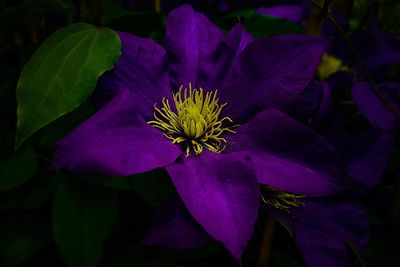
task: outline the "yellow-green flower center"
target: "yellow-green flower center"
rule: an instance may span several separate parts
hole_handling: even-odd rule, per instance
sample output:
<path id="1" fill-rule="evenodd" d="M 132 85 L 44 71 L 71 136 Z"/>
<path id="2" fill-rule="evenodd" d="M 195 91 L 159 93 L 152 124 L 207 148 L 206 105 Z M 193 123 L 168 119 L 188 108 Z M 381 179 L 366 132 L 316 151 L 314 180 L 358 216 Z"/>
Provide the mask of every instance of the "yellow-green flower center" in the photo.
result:
<path id="1" fill-rule="evenodd" d="M 183 89 L 183 85 L 179 88 L 178 92 L 173 94 L 174 104 L 175 106 L 173 110 L 168 100 L 164 97 L 162 101 L 162 107 L 158 109 L 157 102 L 154 106 L 155 110 L 154 115 L 154 120 L 148 121 L 148 124 L 163 131 L 165 136 L 175 144 L 181 144 L 188 157 L 192 151 L 197 155 L 201 153 L 204 148 L 214 152 L 219 153 L 225 149 L 227 140 L 221 136 L 225 132 L 235 133 L 234 128 L 239 125 L 233 125 L 232 119 L 228 117 L 219 118 L 222 110 L 227 104 L 220 104 L 217 95 L 217 90 L 208 92 L 204 92 L 203 88 L 195 89 L 189 83 L 189 88 Z"/>
<path id="2" fill-rule="evenodd" d="M 289 211 L 290 208 L 297 207 L 303 207 L 304 205 L 300 200 L 306 196 L 302 195 L 298 195 L 290 193 L 284 192 L 280 190 L 267 185 L 262 185 L 261 188 L 261 199 L 264 203 L 272 206 L 278 209 L 282 210 Z"/>
<path id="3" fill-rule="evenodd" d="M 339 71 L 349 71 L 349 68 L 345 65 L 343 63 L 340 59 L 332 55 L 324 54 L 320 63 L 317 68 L 317 76 L 322 80 L 324 80 L 328 78 L 332 75 Z"/>

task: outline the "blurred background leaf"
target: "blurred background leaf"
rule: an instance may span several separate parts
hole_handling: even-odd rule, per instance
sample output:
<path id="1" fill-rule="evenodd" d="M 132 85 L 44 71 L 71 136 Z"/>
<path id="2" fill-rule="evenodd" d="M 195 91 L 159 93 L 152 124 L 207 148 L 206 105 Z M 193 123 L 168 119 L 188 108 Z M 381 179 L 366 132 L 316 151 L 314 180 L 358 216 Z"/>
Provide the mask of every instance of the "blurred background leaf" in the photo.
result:
<path id="1" fill-rule="evenodd" d="M 38 163 L 35 150 L 29 146 L 24 146 L 21 150 L 14 152 L 12 147 L 8 148 L 0 147 L 1 154 L 0 157 L 0 192 L 14 188 L 20 185 L 25 182 L 34 175 L 38 167 Z"/>
<path id="2" fill-rule="evenodd" d="M 149 203 L 155 207 L 157 207 L 169 196 L 176 191 L 170 180 L 168 175 L 165 170 L 161 169 L 157 169 L 143 174 L 136 175 L 132 178 L 132 182 L 134 187 L 139 195 Z"/>
<path id="3" fill-rule="evenodd" d="M 83 266 L 92 267 L 98 265 L 103 251 L 103 243 L 108 236 L 113 227 L 117 213 L 117 196 L 114 192 L 95 187 L 87 187 L 76 181 L 69 174 L 60 174 L 57 179 L 62 179 L 56 188 L 53 206 L 53 223 L 54 237 L 61 254 L 65 260 L 67 266 Z"/>
<path id="4" fill-rule="evenodd" d="M 0 0 L 0 266 L 36 266 L 40 267 L 69 266 L 96 266 L 197 267 L 238 266 L 219 242 L 210 242 L 195 249 L 181 250 L 141 245 L 156 210 L 165 199 L 176 193 L 167 173 L 163 170 L 125 177 L 113 177 L 91 174 L 58 173 L 49 169 L 53 150 L 58 140 L 70 132 L 79 124 L 95 112 L 89 97 L 100 74 L 112 67 L 114 60 L 105 60 L 104 53 L 112 53 L 117 59 L 116 33 L 102 27 L 109 27 L 116 31 L 125 31 L 162 42 L 167 12 L 183 3 L 191 3 L 196 10 L 203 12 L 226 32 L 239 21 L 256 39 L 269 35 L 304 32 L 303 27 L 286 20 L 254 13 L 257 8 L 283 4 L 298 4 L 304 1 L 286 0 L 234 0 L 160 0 Z M 85 53 L 77 51 L 81 49 L 87 51 L 83 44 L 75 52 L 74 64 L 64 65 L 64 74 L 60 75 L 61 83 L 70 86 L 73 78 L 77 78 L 77 85 L 70 90 L 79 90 L 80 100 L 62 112 L 49 111 L 45 127 L 36 124 L 35 131 L 41 128 L 19 151 L 14 151 L 17 106 L 15 91 L 21 69 L 48 37 L 58 29 L 82 22 L 93 24 L 87 33 L 102 32 L 104 38 L 98 50 L 91 53 L 93 59 L 90 64 L 99 66 L 99 61 L 104 61 L 102 67 L 81 76 L 74 75 Z M 399 161 L 400 147 L 398 142 L 393 148 L 391 160 L 384 176 L 377 188 L 359 200 L 365 203 L 370 215 L 371 236 L 367 251 L 367 257 L 371 267 L 400 266 L 400 260 L 397 245 L 400 241 L 399 229 L 400 193 Z M 342 2 L 347 6 L 352 3 L 351 13 L 345 14 L 349 19 L 350 29 L 349 35 L 358 30 L 368 30 L 371 21 L 377 21 L 381 31 L 398 40 L 400 20 L 398 1 L 388 0 L 379 1 L 371 0 L 336 0 L 331 3 Z M 269 267 L 305 266 L 292 239 L 279 227 L 275 230 Z M 79 47 L 78 40 L 58 50 L 58 56 L 52 56 L 50 63 L 38 77 L 30 76 L 34 86 L 41 90 L 54 75 L 55 67 L 71 49 Z M 258 237 L 263 229 L 256 225 L 256 232 L 245 254 L 243 266 L 255 266 L 257 262 L 259 243 Z M 350 98 L 350 88 L 344 88 L 338 92 L 333 92 L 333 103 L 339 103 L 344 115 L 357 113 L 354 104 L 343 106 Z M 61 97 L 58 84 L 54 83 L 52 100 L 64 107 L 71 103 L 71 99 Z M 348 128 L 358 132 L 369 125 L 357 123 L 351 115 L 345 118 Z M 386 80 L 400 82 L 400 69 L 400 64 L 393 66 Z M 42 99 L 36 100 L 32 93 L 27 91 L 24 97 L 35 109 Z M 82 94 L 81 81 L 88 83 L 86 74 L 91 77 L 92 84 Z M 36 62 L 32 68 L 36 71 L 40 63 Z M 88 42 L 91 37 L 82 33 Z M 350 267 L 359 266 L 351 261 Z M 30 108 L 26 117 L 33 114 Z M 41 57 L 50 51 L 42 51 Z M 114 44 L 110 50 L 109 42 Z"/>
<path id="5" fill-rule="evenodd" d="M 40 252 L 42 250 L 49 244 L 51 238 L 49 222 L 37 215 L 31 214 L 29 215 L 15 214 L 13 215 L 3 216 L 0 225 L 0 265 L 8 267 L 20 266 Z"/>
<path id="6" fill-rule="evenodd" d="M 245 9 L 235 12 L 231 13 L 227 15 L 217 24 L 221 27 L 227 31 L 233 27 L 236 24 L 240 22 L 246 30 L 247 32 L 251 33 L 253 37 L 258 38 L 266 37 L 266 36 L 282 34 L 298 33 L 305 32 L 302 26 L 289 21 L 290 20 L 277 18 L 263 14 L 258 14 L 255 10 L 251 9 Z"/>

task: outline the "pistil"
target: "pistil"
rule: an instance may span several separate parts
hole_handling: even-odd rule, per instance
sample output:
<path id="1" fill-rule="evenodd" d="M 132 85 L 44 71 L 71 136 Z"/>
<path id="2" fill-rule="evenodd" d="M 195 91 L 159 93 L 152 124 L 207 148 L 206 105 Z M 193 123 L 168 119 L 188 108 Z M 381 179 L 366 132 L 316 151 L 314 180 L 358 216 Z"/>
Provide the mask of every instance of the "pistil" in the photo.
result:
<path id="1" fill-rule="evenodd" d="M 221 112 L 228 103 L 220 104 L 217 96 L 218 90 L 212 91 L 204 92 L 203 88 L 195 89 L 189 83 L 189 88 L 183 89 L 183 85 L 179 88 L 178 92 L 173 94 L 174 103 L 174 107 L 171 107 L 169 100 L 164 97 L 162 100 L 162 107 L 158 109 L 157 102 L 154 106 L 154 120 L 148 121 L 148 124 L 163 131 L 163 134 L 175 144 L 181 144 L 188 157 L 192 151 L 196 155 L 200 154 L 204 148 L 216 153 L 220 153 L 225 149 L 227 141 L 222 136 L 225 132 L 236 133 L 233 129 L 239 125 L 233 125 L 233 120 L 229 117 L 224 117 L 220 119 Z"/>

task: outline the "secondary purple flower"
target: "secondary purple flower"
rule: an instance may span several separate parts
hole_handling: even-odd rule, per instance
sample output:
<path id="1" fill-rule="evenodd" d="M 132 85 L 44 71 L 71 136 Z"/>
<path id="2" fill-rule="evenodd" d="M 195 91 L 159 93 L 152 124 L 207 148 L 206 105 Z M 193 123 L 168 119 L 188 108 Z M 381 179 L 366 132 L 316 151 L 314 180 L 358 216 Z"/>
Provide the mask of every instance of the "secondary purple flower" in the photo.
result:
<path id="1" fill-rule="evenodd" d="M 294 23 L 301 23 L 303 19 L 303 8 L 299 6 L 293 6 L 287 5 L 289 6 L 285 6 L 263 7 L 256 10 L 256 13 L 261 14 L 263 14 L 278 18 L 285 19 L 286 19 Z"/>
<path id="2" fill-rule="evenodd" d="M 389 105 L 397 111 L 400 112 L 400 84 L 391 82 L 377 85 L 377 87 L 385 99 L 386 103 L 383 102 L 378 96 L 374 90 L 372 85 L 366 82 L 356 82 L 353 87 L 352 92 L 353 98 L 360 111 L 371 124 L 373 126 L 377 128 L 386 130 L 399 128 L 399 119 L 394 112 L 390 110 L 387 104 Z"/>
<path id="3" fill-rule="evenodd" d="M 360 82 L 353 82 L 350 74 L 345 72 L 338 72 L 326 80 L 322 81 L 312 81 L 295 101 L 290 114 L 310 127 L 315 129 L 333 145 L 338 153 L 348 176 L 354 185 L 351 190 L 353 195 L 360 193 L 364 193 L 377 184 L 386 167 L 393 142 L 394 132 L 390 130 L 399 123 L 395 116 L 376 95 L 368 83 Z M 363 115 L 370 121 L 371 125 L 378 129 L 371 129 L 358 133 L 349 133 L 348 125 L 360 119 L 355 112 L 353 116 L 349 116 L 349 104 L 345 105 L 332 101 L 332 94 L 344 95 L 353 87 L 353 99 Z M 398 85 L 394 83 L 379 85 L 385 97 L 394 108 L 400 107 L 394 100 L 398 99 Z"/>
<path id="4" fill-rule="evenodd" d="M 349 247 L 363 261 L 363 251 L 368 239 L 368 220 L 362 206 L 347 199 L 333 198 L 329 199 L 311 198 L 296 196 L 297 200 L 293 201 L 293 196 L 282 192 L 279 199 L 275 194 L 276 199 L 265 193 L 265 197 L 270 197 L 268 202 L 261 207 L 265 216 L 271 216 L 280 222 L 291 235 L 300 251 L 303 258 L 309 267 L 319 267 L 323 261 L 324 266 L 335 267 L 348 266 L 349 258 Z M 196 223 L 184 207 L 176 201 L 168 201 L 161 206 L 157 213 L 146 238 L 144 244 L 168 246 L 183 249 L 193 248 L 211 240 L 210 236 Z M 274 206 L 281 207 L 287 203 L 291 206 L 289 210 L 278 209 Z M 296 206 L 296 201 L 301 204 Z M 180 231 L 175 231 L 178 226 Z"/>
<path id="5" fill-rule="evenodd" d="M 352 202 L 348 200 L 329 200 L 307 199 L 302 201 L 305 207 L 295 208 L 291 209 L 291 214 L 267 207 L 265 207 L 265 211 L 270 215 L 274 216 L 286 229 L 293 237 L 308 267 L 320 267 L 322 262 L 324 267 L 338 267 L 349 266 L 349 248 L 358 255 L 358 260 L 365 261 L 363 253 L 363 247 L 367 244 L 369 232 L 368 231 L 368 218 L 361 205 Z"/>
<path id="6" fill-rule="evenodd" d="M 94 115 L 58 143 L 55 153 L 52 167 L 85 172 L 94 172 L 112 175 L 130 175 L 144 172 L 157 168 L 165 168 L 190 214 L 211 237 L 222 242 L 238 261 L 252 234 L 259 207 L 260 196 L 259 183 L 293 193 L 314 196 L 328 195 L 337 192 L 345 182 L 337 154 L 328 142 L 317 134 L 278 110 L 287 110 L 311 79 L 323 53 L 325 43 L 321 38 L 301 35 L 277 36 L 254 41 L 238 24 L 225 37 L 221 30 L 208 21 L 204 15 L 194 12 L 190 6 L 185 5 L 168 15 L 166 34 L 163 47 L 148 39 L 141 38 L 125 33 L 119 33 L 122 44 L 122 55 L 116 67 L 101 80 L 101 87 L 114 97 Z"/>

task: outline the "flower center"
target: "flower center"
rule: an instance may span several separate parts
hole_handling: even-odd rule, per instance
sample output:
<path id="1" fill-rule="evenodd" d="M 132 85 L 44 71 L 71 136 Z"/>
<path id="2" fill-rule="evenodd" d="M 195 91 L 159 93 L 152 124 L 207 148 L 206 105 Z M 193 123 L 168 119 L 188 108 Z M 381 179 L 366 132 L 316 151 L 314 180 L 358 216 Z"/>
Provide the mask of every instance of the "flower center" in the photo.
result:
<path id="1" fill-rule="evenodd" d="M 281 191 L 277 189 L 267 185 L 262 185 L 261 188 L 261 199 L 264 203 L 272 206 L 278 209 L 287 211 L 288 212 L 290 208 L 295 207 L 303 207 L 304 205 L 300 200 L 300 199 L 306 197 L 303 195 L 298 195 Z"/>
<path id="2" fill-rule="evenodd" d="M 189 82 L 189 88 L 183 89 L 183 85 L 179 88 L 178 92 L 173 94 L 175 108 L 173 111 L 169 102 L 165 97 L 162 100 L 162 107 L 158 109 L 157 102 L 154 106 L 155 110 L 154 115 L 154 120 L 148 121 L 148 124 L 163 131 L 165 136 L 173 142 L 171 143 L 181 144 L 188 157 L 192 151 L 197 155 L 203 151 L 203 147 L 214 152 L 219 153 L 225 149 L 227 140 L 220 136 L 225 132 L 236 133 L 233 129 L 240 125 L 232 125 L 232 119 L 228 117 L 219 118 L 222 110 L 227 104 L 219 104 L 219 100 L 217 97 L 217 90 L 204 93 L 203 88 L 193 89 Z"/>

